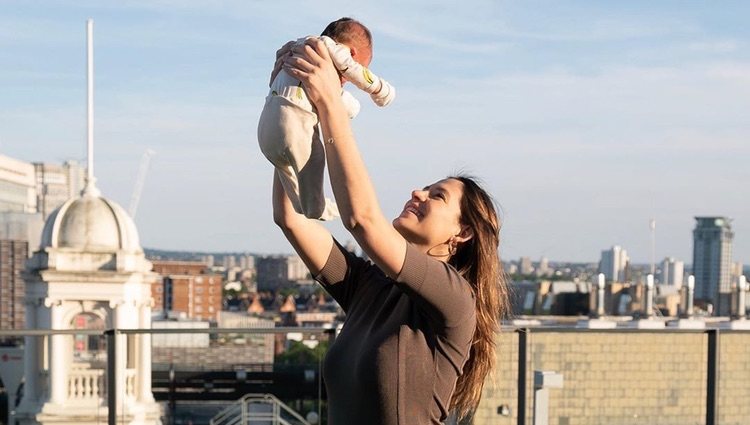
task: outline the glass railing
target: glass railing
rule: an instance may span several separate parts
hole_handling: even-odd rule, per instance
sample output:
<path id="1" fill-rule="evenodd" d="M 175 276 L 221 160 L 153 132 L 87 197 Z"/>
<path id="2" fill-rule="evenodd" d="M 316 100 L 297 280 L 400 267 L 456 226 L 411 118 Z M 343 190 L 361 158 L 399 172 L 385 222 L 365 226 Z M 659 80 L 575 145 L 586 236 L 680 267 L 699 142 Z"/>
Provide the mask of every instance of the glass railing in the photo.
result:
<path id="1" fill-rule="evenodd" d="M 246 424 L 305 424 L 325 423 L 325 395 L 321 375 L 322 359 L 334 335 L 334 329 L 307 327 L 275 327 L 271 328 L 181 328 L 138 330 L 34 330 L 0 331 L 0 340 L 5 342 L 0 349 L 0 373 L 8 407 L 0 406 L 0 424 L 23 422 L 42 412 L 50 418 L 88 418 L 91 422 L 116 424 L 125 423 L 208 424 L 212 418 L 233 405 L 240 405 L 240 399 L 249 394 L 259 395 L 259 399 L 273 402 L 244 403 L 259 411 L 238 410 L 259 419 Z"/>
<path id="2" fill-rule="evenodd" d="M 213 417 L 222 416 L 223 424 L 326 423 L 326 396 L 321 374 L 323 357 L 335 334 L 331 328 L 290 327 L 282 328 L 208 328 L 129 330 L 34 330 L 0 331 L 0 375 L 8 408 L 0 405 L 0 424 L 24 422 L 41 413 L 48 418 L 73 416 L 101 423 L 209 424 Z M 497 368 L 485 383 L 482 399 L 472 418 L 460 423 L 531 425 L 542 412 L 550 425 L 593 424 L 747 424 L 750 410 L 750 331 L 707 329 L 700 330 L 584 329 L 554 327 L 506 328 L 498 336 Z M 543 386 L 542 372 L 558 374 L 562 385 Z M 234 412 L 247 419 L 233 421 Z M 275 398 L 282 404 L 274 408 Z"/>

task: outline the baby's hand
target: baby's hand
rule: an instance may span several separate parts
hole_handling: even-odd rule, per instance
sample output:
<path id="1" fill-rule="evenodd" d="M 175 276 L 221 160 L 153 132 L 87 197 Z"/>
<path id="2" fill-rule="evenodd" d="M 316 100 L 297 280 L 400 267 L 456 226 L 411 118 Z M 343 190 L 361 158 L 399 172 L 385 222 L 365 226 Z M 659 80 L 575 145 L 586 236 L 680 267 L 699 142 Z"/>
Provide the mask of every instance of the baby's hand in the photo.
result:
<path id="1" fill-rule="evenodd" d="M 291 49 L 295 41 L 293 40 L 288 42 L 278 49 L 276 53 L 276 60 L 270 77 L 269 88 L 278 74 L 281 70 L 283 65 L 283 60 L 285 56 L 290 56 L 292 53 Z"/>

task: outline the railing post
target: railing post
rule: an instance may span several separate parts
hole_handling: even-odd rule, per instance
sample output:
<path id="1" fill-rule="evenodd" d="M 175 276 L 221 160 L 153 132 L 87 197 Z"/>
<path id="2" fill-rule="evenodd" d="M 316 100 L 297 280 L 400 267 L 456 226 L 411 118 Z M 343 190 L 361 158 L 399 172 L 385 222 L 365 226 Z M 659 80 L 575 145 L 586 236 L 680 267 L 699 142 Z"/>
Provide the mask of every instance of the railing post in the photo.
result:
<path id="1" fill-rule="evenodd" d="M 168 373 L 169 383 L 168 402 L 168 406 L 170 414 L 170 424 L 175 424 L 176 402 L 176 374 L 173 362 L 170 362 L 170 367 Z"/>
<path id="2" fill-rule="evenodd" d="M 534 370 L 534 390 L 533 425 L 549 425 L 549 388 L 562 388 L 563 384 L 563 375 L 552 371 L 544 371 Z"/>
<path id="3" fill-rule="evenodd" d="M 711 329 L 707 331 L 708 335 L 707 360 L 707 380 L 706 403 L 706 425 L 718 425 L 719 382 L 719 329 Z"/>
<path id="4" fill-rule="evenodd" d="M 526 382 L 527 378 L 526 374 L 527 360 L 528 338 L 529 328 L 522 328 L 517 330 L 519 338 L 518 341 L 518 374 L 517 391 L 518 395 L 517 402 L 517 425 L 525 425 L 526 403 Z"/>
<path id="5" fill-rule="evenodd" d="M 317 409 L 318 419 L 319 423 L 322 422 L 322 397 L 324 389 L 322 371 L 322 359 L 320 359 L 318 366 L 318 398 Z M 336 326 L 326 331 L 328 338 L 328 351 L 335 341 L 336 335 Z"/>
<path id="6" fill-rule="evenodd" d="M 116 343 L 116 333 L 114 329 L 109 329 L 105 331 L 107 347 L 107 392 L 108 414 L 108 425 L 117 425 L 117 387 L 116 383 L 117 377 L 117 370 L 116 354 L 117 350 Z"/>

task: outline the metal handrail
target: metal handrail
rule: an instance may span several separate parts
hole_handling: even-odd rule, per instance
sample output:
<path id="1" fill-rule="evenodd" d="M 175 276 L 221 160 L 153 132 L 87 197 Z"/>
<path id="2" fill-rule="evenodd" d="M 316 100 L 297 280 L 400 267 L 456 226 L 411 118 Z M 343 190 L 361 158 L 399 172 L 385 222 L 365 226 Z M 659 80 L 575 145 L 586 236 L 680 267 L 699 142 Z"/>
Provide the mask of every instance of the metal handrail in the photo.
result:
<path id="1" fill-rule="evenodd" d="M 272 394 L 261 394 L 249 393 L 244 396 L 234 403 L 221 411 L 210 420 L 209 425 L 233 425 L 239 423 L 247 424 L 249 420 L 269 420 L 279 425 L 295 425 L 282 417 L 283 412 L 291 417 L 299 425 L 310 425 L 304 418 L 285 404 Z M 249 412 L 248 405 L 258 402 L 265 403 L 272 407 L 272 412 Z"/>

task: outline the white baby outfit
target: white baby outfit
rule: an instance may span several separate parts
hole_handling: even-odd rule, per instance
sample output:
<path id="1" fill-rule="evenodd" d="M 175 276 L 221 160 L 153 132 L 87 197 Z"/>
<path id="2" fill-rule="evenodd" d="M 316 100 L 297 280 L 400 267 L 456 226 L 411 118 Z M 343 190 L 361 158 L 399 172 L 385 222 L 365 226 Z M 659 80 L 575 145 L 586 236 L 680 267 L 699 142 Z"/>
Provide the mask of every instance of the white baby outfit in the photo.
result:
<path id="1" fill-rule="evenodd" d="M 339 215 L 335 203 L 323 195 L 323 178 L 325 163 L 325 153 L 320 137 L 317 114 L 314 107 L 308 99 L 301 82 L 282 70 L 273 81 L 259 120 L 258 131 L 258 139 L 261 150 L 268 160 L 278 169 L 281 183 L 293 206 L 296 211 L 310 218 L 325 220 L 331 220 Z M 387 106 L 395 98 L 395 89 L 386 81 L 373 74 L 365 67 L 354 60 L 348 47 L 338 43 L 326 36 L 320 36 L 328 50 L 335 66 L 346 79 L 362 90 L 370 94 L 374 102 L 379 106 Z M 342 89 L 342 99 L 350 118 L 354 118 L 360 110 L 360 103 L 348 92 Z M 304 43 L 308 37 L 298 39 L 296 43 Z"/>

